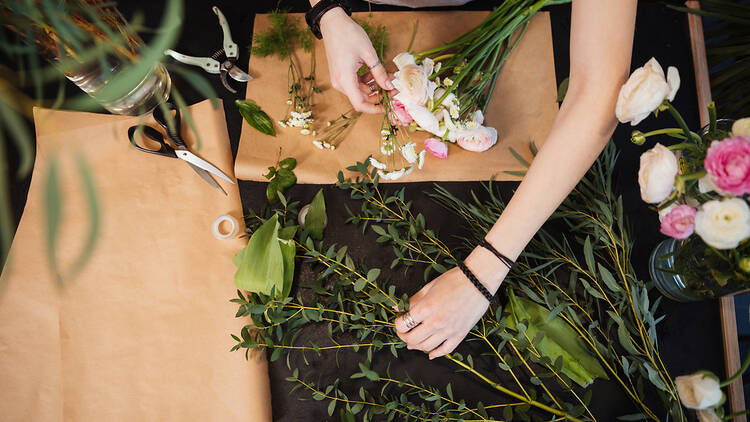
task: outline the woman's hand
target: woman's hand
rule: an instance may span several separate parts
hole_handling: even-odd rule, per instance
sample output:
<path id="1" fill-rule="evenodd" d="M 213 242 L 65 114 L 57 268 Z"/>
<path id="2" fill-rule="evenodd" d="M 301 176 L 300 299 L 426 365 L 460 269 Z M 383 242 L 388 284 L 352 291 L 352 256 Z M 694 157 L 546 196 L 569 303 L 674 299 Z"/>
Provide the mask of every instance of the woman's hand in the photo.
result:
<path id="1" fill-rule="evenodd" d="M 403 316 L 396 318 L 395 325 L 398 336 L 407 344 L 407 348 L 421 350 L 429 353 L 429 358 L 433 359 L 452 352 L 479 320 L 488 308 L 489 302 L 466 277 L 459 268 L 453 268 L 432 281 L 409 299 L 409 314 L 417 325 L 409 331 Z M 483 249 L 476 249 L 465 262 L 467 266 L 478 278 L 483 285 L 492 293 L 496 291 L 508 271 L 493 255 Z"/>
<path id="2" fill-rule="evenodd" d="M 357 76 L 357 72 L 363 64 L 371 70 L 372 78 L 381 87 L 387 91 L 393 88 L 386 71 L 379 59 L 365 31 L 340 8 L 335 8 L 322 16 L 320 23 L 321 32 L 323 36 L 331 81 L 333 87 L 347 96 L 355 110 L 368 113 L 383 113 L 383 107 L 375 104 L 379 101 L 378 95 L 372 95 L 377 91 L 367 85 L 370 81 L 361 79 Z"/>

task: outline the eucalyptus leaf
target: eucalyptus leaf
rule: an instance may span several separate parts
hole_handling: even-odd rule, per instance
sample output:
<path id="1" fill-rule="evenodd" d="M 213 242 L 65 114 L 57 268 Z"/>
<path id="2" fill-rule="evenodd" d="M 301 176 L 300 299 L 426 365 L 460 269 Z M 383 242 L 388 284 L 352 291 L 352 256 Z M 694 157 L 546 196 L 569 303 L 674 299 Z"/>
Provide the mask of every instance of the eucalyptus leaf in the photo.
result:
<path id="1" fill-rule="evenodd" d="M 558 316 L 553 317 L 547 322 L 550 311 L 538 304 L 522 297 L 516 297 L 512 290 L 508 290 L 508 303 L 509 313 L 506 324 L 510 328 L 515 330 L 520 322 L 526 324 L 526 335 L 530 339 L 535 338 L 539 332 L 545 336 L 533 346 L 542 354 L 553 362 L 561 356 L 563 365 L 561 371 L 579 385 L 585 387 L 591 384 L 595 378 L 609 379 L 597 359 L 592 356 L 574 329 Z"/>
<path id="2" fill-rule="evenodd" d="M 249 100 L 236 100 L 235 103 L 237 106 L 240 113 L 244 119 L 251 127 L 264 134 L 271 136 L 277 136 L 271 119 L 257 104 Z"/>

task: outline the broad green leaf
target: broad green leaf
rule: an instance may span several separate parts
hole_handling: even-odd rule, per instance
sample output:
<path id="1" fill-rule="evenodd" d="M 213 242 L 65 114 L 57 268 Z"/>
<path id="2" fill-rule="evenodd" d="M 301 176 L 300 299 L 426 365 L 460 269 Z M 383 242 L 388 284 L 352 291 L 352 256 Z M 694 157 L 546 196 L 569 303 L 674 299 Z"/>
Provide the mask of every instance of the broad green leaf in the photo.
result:
<path id="1" fill-rule="evenodd" d="M 237 106 L 240 113 L 244 119 L 251 127 L 264 134 L 271 136 L 277 136 L 271 119 L 257 104 L 249 100 L 236 100 L 235 103 Z"/>
<path id="2" fill-rule="evenodd" d="M 322 190 L 321 188 L 312 200 L 310 207 L 305 218 L 305 227 L 313 238 L 320 240 L 323 236 L 323 232 L 326 222 L 326 205 Z"/>
<path id="3" fill-rule="evenodd" d="M 509 291 L 509 314 L 507 320 L 507 326 L 512 329 L 516 329 L 517 324 L 522 322 L 527 324 L 526 333 L 529 339 L 534 339 L 539 332 L 545 336 L 534 345 L 538 351 L 552 361 L 562 357 L 562 372 L 582 387 L 590 385 L 595 378 L 609 379 L 597 359 L 592 356 L 576 332 L 563 320 L 558 315 L 546 323 L 550 311 L 534 302 L 524 298 L 515 296 L 512 291 Z"/>
<path id="4" fill-rule="evenodd" d="M 283 291 L 283 285 L 285 277 L 284 270 L 284 260 L 278 235 L 279 229 L 278 214 L 275 215 L 265 222 L 254 232 L 245 248 L 239 252 L 233 261 L 239 266 L 235 276 L 235 284 L 239 289 L 270 295 L 273 286 L 277 294 Z"/>
<path id="5" fill-rule="evenodd" d="M 296 248 L 293 238 L 297 230 L 297 226 L 291 226 L 279 230 L 279 240 L 278 242 L 280 246 L 283 260 L 283 271 L 284 275 L 283 282 L 283 286 L 281 292 L 283 298 L 288 297 L 292 287 L 294 276 Z"/>

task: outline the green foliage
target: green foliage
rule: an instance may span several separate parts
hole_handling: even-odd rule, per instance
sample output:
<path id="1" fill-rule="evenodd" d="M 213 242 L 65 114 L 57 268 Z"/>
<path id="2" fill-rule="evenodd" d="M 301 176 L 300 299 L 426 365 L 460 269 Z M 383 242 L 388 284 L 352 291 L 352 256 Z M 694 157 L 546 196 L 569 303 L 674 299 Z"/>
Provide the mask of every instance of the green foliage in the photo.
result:
<path id="1" fill-rule="evenodd" d="M 253 44 L 251 48 L 251 53 L 260 57 L 266 57 L 271 55 L 275 55 L 282 59 L 286 59 L 293 53 L 295 46 L 300 40 L 300 36 L 306 32 L 306 29 L 301 29 L 297 18 L 288 15 L 288 11 L 277 11 L 270 12 L 269 17 L 271 25 L 269 29 L 264 32 L 256 33 L 253 38 Z"/>
<path id="2" fill-rule="evenodd" d="M 293 171 L 296 166 L 296 159 L 292 157 L 289 157 L 277 162 L 276 166 L 268 166 L 268 173 L 263 176 L 270 181 L 266 190 L 266 195 L 270 204 L 275 204 L 283 197 L 283 193 L 290 187 L 296 184 L 297 178 Z M 280 159 L 281 150 L 279 150 L 279 157 Z"/>
<path id="3" fill-rule="evenodd" d="M 319 240 L 323 238 L 323 231 L 325 227 L 327 219 L 326 214 L 326 205 L 322 189 L 320 189 L 314 197 L 309 209 L 305 217 L 305 222 L 304 226 L 310 233 L 310 234 L 314 239 Z"/>
<path id="4" fill-rule="evenodd" d="M 268 115 L 254 102 L 250 100 L 235 100 L 235 103 L 240 113 L 246 122 L 254 129 L 264 134 L 271 136 L 276 136 L 275 128 L 274 128 L 273 123 Z"/>
<path id="5" fill-rule="evenodd" d="M 548 357 L 554 362 L 559 358 L 563 359 L 560 371 L 582 387 L 587 387 L 597 378 L 608 379 L 605 371 L 593 355 L 586 348 L 585 344 L 578 336 L 574 329 L 567 324 L 558 314 L 565 308 L 561 305 L 551 311 L 540 305 L 522 297 L 516 297 L 511 288 L 508 293 L 508 317 L 505 323 L 509 329 L 517 331 L 520 337 L 534 342 L 534 346 L 542 356 Z"/>
<path id="6" fill-rule="evenodd" d="M 278 220 L 278 215 L 274 214 L 271 218 L 265 221 L 251 236 L 247 246 L 238 252 L 233 259 L 233 263 L 238 268 L 235 274 L 235 285 L 240 289 L 273 297 L 287 297 L 291 289 L 294 272 L 294 258 L 296 249 L 292 240 L 296 231 L 296 227 L 282 229 Z"/>

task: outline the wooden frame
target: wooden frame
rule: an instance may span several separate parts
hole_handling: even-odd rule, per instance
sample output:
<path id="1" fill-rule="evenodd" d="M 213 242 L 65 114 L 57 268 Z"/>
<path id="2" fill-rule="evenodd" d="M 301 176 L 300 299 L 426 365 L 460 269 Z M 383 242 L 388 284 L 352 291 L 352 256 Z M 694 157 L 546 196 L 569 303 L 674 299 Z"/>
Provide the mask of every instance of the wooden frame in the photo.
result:
<path id="1" fill-rule="evenodd" d="M 701 16 L 693 14 L 688 14 L 688 20 L 696 83 L 700 120 L 702 126 L 708 125 L 709 121 L 707 107 L 711 100 L 711 92 L 702 20 Z M 725 375 L 728 377 L 734 374 L 739 369 L 741 365 L 734 300 L 734 296 L 726 296 L 719 299 L 725 361 Z M 731 412 L 737 412 L 745 410 L 744 390 L 741 377 L 729 385 L 727 399 Z M 688 8 L 699 9 L 701 3 L 697 0 L 689 0 L 685 3 Z M 735 417 L 734 422 L 747 422 L 746 415 Z"/>

